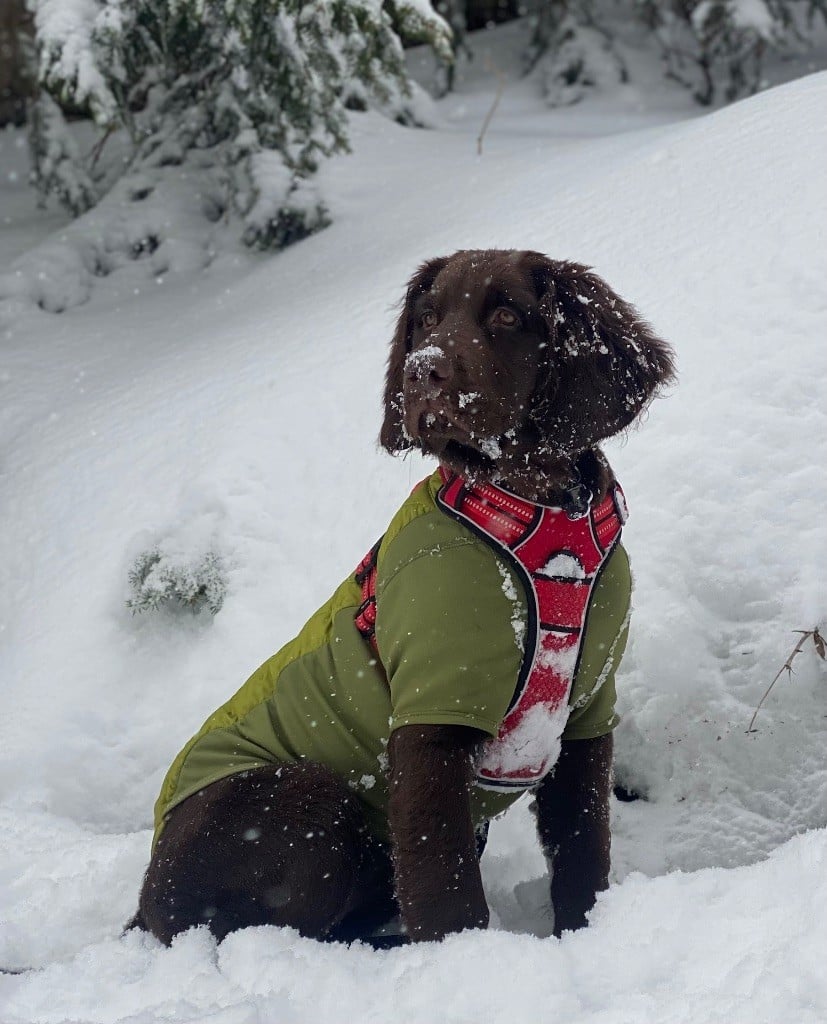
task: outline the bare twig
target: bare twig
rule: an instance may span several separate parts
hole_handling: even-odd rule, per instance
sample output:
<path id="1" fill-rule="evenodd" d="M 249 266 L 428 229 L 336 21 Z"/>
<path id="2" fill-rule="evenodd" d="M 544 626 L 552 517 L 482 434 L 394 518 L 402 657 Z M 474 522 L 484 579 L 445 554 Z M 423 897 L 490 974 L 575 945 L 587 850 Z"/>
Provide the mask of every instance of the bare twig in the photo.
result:
<path id="1" fill-rule="evenodd" d="M 773 687 L 785 670 L 790 678 L 792 674 L 792 663 L 794 659 L 801 651 L 808 638 L 812 638 L 815 651 L 821 659 L 825 661 L 825 642 L 819 631 L 818 626 L 809 631 L 799 630 L 792 631 L 800 634 L 800 638 L 782 666 L 763 694 L 748 726 L 747 733 L 754 732 L 753 726 L 758 713 L 763 704 Z"/>
<path id="2" fill-rule="evenodd" d="M 103 134 L 90 152 L 88 159 L 90 160 L 90 170 L 94 169 L 108 140 L 113 133 L 117 130 L 117 124 L 112 120 L 107 126 Z"/>
<path id="3" fill-rule="evenodd" d="M 491 62 L 490 57 L 486 57 L 485 69 L 494 73 L 498 80 L 498 86 L 494 99 L 488 112 L 484 120 L 480 133 L 477 140 L 477 150 L 478 156 L 482 155 L 484 137 L 501 99 L 506 83 L 506 76 Z"/>

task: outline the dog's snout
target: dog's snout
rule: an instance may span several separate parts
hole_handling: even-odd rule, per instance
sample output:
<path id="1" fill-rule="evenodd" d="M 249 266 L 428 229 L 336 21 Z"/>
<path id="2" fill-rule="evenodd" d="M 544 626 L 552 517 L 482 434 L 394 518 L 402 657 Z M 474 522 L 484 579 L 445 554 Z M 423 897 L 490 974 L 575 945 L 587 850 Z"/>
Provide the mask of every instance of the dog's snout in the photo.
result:
<path id="1" fill-rule="evenodd" d="M 443 350 L 435 345 L 428 345 L 411 353 L 407 358 L 405 365 L 405 373 L 408 380 L 412 383 L 427 383 L 433 385 L 441 385 L 450 380 L 453 375 L 452 362 Z"/>
<path id="2" fill-rule="evenodd" d="M 442 383 L 448 380 L 451 376 L 451 370 L 447 358 L 443 354 L 443 357 L 433 364 L 430 368 L 428 373 L 428 377 L 431 382 L 438 383 Z"/>

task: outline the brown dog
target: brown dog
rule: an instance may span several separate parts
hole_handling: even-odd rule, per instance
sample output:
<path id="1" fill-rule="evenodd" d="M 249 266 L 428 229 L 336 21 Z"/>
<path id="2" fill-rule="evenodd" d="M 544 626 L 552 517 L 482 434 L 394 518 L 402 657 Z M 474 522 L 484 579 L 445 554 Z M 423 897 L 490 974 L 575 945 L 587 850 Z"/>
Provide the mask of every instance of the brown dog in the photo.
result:
<path id="1" fill-rule="evenodd" d="M 596 443 L 628 427 L 673 374 L 671 351 L 603 281 L 584 267 L 529 252 L 469 251 L 426 262 L 412 278 L 390 350 L 381 441 L 392 454 L 415 447 L 438 457 L 444 475 L 417 488 L 371 554 L 294 641 L 265 664 L 180 753 L 158 800 L 156 841 L 135 922 L 166 942 L 185 928 L 206 923 L 218 937 L 252 924 L 288 925 L 317 938 L 364 938 L 399 911 L 407 937 L 423 941 L 489 922 L 477 858 L 483 826 L 524 788 L 533 789 L 540 842 L 552 869 L 550 891 L 556 933 L 583 926 L 596 894 L 608 884 L 614 673 L 626 638 L 629 568 L 617 541 L 622 520 L 613 475 Z M 533 621 L 527 573 L 505 544 L 493 552 L 478 528 L 453 522 L 441 482 L 454 480 L 460 493 L 498 495 L 508 505 L 591 526 L 600 562 L 583 616 L 567 626 Z M 479 767 L 536 678 L 541 662 L 550 680 L 569 684 L 558 728 L 541 774 L 482 779 Z M 549 563 L 533 577 L 567 599 L 585 584 L 584 573 L 553 573 Z M 569 664 L 556 647 L 544 663 L 536 650 L 582 633 Z M 599 540 L 610 519 L 615 531 L 611 544 Z M 577 561 L 567 548 L 554 565 Z"/>

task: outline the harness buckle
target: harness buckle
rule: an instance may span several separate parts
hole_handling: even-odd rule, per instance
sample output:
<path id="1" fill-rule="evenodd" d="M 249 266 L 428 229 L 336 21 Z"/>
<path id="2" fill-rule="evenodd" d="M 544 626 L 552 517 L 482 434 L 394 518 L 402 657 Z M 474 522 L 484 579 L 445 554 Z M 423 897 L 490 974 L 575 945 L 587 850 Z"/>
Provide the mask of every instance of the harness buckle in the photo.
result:
<path id="1" fill-rule="evenodd" d="M 571 487 L 566 493 L 567 497 L 566 505 L 564 510 L 569 520 L 574 521 L 581 519 L 589 514 L 593 498 L 593 494 L 590 488 L 580 481 Z"/>

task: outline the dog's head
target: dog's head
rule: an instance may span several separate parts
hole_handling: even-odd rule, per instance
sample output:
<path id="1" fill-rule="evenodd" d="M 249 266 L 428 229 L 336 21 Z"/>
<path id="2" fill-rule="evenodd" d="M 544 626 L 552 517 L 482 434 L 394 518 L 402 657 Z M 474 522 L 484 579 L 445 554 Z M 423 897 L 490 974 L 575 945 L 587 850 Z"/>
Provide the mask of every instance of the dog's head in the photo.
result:
<path id="1" fill-rule="evenodd" d="M 392 453 L 420 447 L 465 476 L 514 481 L 545 466 L 547 478 L 602 440 L 620 432 L 638 417 L 655 394 L 674 377 L 672 351 L 604 281 L 584 265 L 554 260 L 532 251 L 485 250 L 461 252 L 425 262 L 411 278 L 391 346 L 385 390 L 385 416 L 379 440 Z"/>

